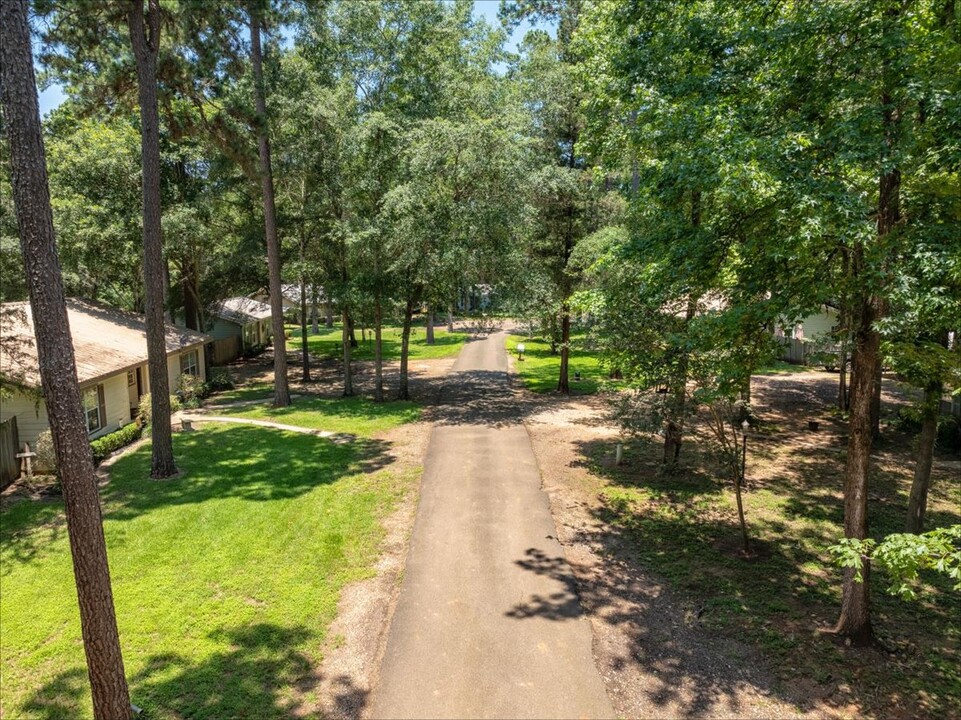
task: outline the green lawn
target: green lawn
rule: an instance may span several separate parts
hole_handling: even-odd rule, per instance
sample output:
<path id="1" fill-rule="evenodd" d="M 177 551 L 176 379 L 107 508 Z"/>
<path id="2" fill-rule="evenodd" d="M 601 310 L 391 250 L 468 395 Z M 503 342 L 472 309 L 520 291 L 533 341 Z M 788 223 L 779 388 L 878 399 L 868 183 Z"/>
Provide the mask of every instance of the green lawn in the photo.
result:
<path id="1" fill-rule="evenodd" d="M 159 483 L 148 478 L 150 450 L 146 445 L 115 463 L 110 484 L 103 491 L 104 522 L 123 652 L 133 700 L 151 718 L 265 718 L 286 716 L 315 701 L 313 673 L 321 659 L 321 648 L 344 584 L 372 575 L 383 533 L 380 522 L 412 487 L 417 473 L 384 470 L 386 442 L 368 439 L 342 445 L 312 436 L 255 427 L 211 424 L 195 432 L 175 434 L 175 449 L 183 477 Z M 61 501 L 22 501 L 2 511 L 0 537 L 0 606 L 3 716 L 13 718 L 90 717 L 91 711 L 67 537 Z M 395 424 L 409 415 L 394 413 Z"/>
<path id="2" fill-rule="evenodd" d="M 457 355 L 468 337 L 466 333 L 449 333 L 442 327 L 435 327 L 435 344 L 427 345 L 425 337 L 425 329 L 421 324 L 412 328 L 410 343 L 409 356 L 411 360 L 439 358 Z M 342 334 L 339 325 L 331 329 L 322 327 L 318 335 L 308 335 L 308 348 L 311 354 L 323 358 L 342 358 Z M 401 336 L 402 332 L 400 327 L 384 327 L 382 334 L 382 346 L 384 360 L 399 360 L 401 348 Z M 355 332 L 360 346 L 352 350 L 352 358 L 356 360 L 374 360 L 373 332 L 368 332 L 366 341 L 362 340 L 360 329 Z M 299 326 L 286 326 L 291 333 L 287 348 L 292 351 L 300 351 L 303 345 Z"/>
<path id="3" fill-rule="evenodd" d="M 265 405 L 225 408 L 222 413 L 240 417 L 262 420 L 271 420 L 285 424 L 340 433 L 349 433 L 365 437 L 384 431 L 403 423 L 415 421 L 420 417 L 420 408 L 410 401 L 399 401 L 379 403 L 360 397 L 337 399 L 313 397 L 295 399 L 287 408 L 275 408 Z"/>
<path id="4" fill-rule="evenodd" d="M 525 346 L 524 360 L 515 363 L 515 368 L 527 388 L 539 393 L 556 391 L 557 387 L 560 362 L 560 355 L 551 354 L 549 342 L 541 339 L 530 339 L 522 335 L 509 335 L 507 339 L 507 350 L 512 356 L 517 357 L 516 346 L 522 342 Z M 601 366 L 597 354 L 583 349 L 583 336 L 573 336 L 569 364 L 570 385 L 572 394 L 594 394 L 607 378 L 607 373 Z M 580 372 L 581 380 L 575 380 L 575 372 Z"/>

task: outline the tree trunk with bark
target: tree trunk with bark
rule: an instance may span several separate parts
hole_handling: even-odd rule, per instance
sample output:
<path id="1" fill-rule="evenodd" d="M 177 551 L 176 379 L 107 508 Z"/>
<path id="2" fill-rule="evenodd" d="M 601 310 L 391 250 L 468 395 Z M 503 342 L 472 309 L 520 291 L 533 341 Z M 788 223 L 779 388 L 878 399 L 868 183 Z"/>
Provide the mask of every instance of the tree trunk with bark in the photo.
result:
<path id="1" fill-rule="evenodd" d="M 850 426 L 844 485 L 845 511 L 845 537 L 863 539 L 868 536 L 867 504 L 871 449 L 874 437 L 872 415 L 880 356 L 880 336 L 874 324 L 882 317 L 885 304 L 877 292 L 863 292 L 855 335 L 855 341 Z M 869 644 L 873 638 L 870 610 L 870 562 L 865 557 L 862 562 L 862 582 L 856 582 L 854 568 L 847 568 L 844 572 L 841 613 L 834 631 L 850 638 L 853 644 L 861 646 Z M 880 174 L 877 227 L 879 242 L 884 242 L 900 220 L 900 170 L 893 168 Z M 864 247 L 858 244 L 852 258 L 852 271 L 854 278 L 866 282 Z M 885 115 L 885 123 L 889 130 L 893 120 L 890 97 L 885 96 L 882 101 Z"/>
<path id="2" fill-rule="evenodd" d="M 880 423 L 882 380 L 883 376 L 882 369 L 882 356 L 879 350 L 872 368 L 872 391 L 870 409 L 872 436 L 874 440 L 880 439 Z"/>
<path id="3" fill-rule="evenodd" d="M 325 327 L 329 329 L 334 327 L 332 299 L 328 296 L 325 301 Z"/>
<path id="4" fill-rule="evenodd" d="M 255 3 L 251 3 L 249 13 L 251 53 L 259 159 L 259 171 L 262 191 L 269 278 L 269 297 L 271 309 L 271 324 L 273 339 L 275 393 L 273 403 L 274 407 L 285 407 L 291 405 L 287 374 L 286 340 L 284 327 L 280 251 L 276 220 L 276 216 L 262 64 L 261 39 L 261 21 Z"/>
<path id="5" fill-rule="evenodd" d="M 447 329 L 448 333 L 454 333 L 454 320 L 453 307 L 452 305 L 448 307 L 447 318 Z"/>
<path id="6" fill-rule="evenodd" d="M 925 389 L 925 393 L 918 453 L 910 496 L 905 532 L 917 534 L 923 532 L 927 499 L 930 483 L 933 455 L 937 434 L 937 429 L 940 410 L 939 406 L 943 388 L 941 381 L 932 381 Z"/>
<path id="7" fill-rule="evenodd" d="M 409 345 L 414 304 L 414 298 L 409 296 L 406 303 L 402 334 L 398 399 L 403 400 L 410 400 L 408 371 Z"/>
<path id="8" fill-rule="evenodd" d="M 426 344 L 431 345 L 435 344 L 434 319 L 433 306 L 429 304 L 427 308 L 426 319 L 425 340 Z"/>
<path id="9" fill-rule="evenodd" d="M 161 181 L 156 71 L 160 40 L 160 13 L 159 0 L 150 0 L 145 18 L 143 3 L 132 0 L 127 18 L 133 53 L 136 61 L 139 106 L 141 118 L 143 229 L 144 258 L 145 319 L 149 377 L 151 393 L 151 477 L 157 479 L 172 477 L 178 473 L 173 454 L 170 418 L 171 413 L 167 358 L 165 316 L 167 265 L 163 257 L 161 222 Z"/>
<path id="10" fill-rule="evenodd" d="M 64 502 L 94 714 L 98 720 L 129 719 L 132 714 L 115 613 L 96 477 L 83 414 L 59 260 L 57 256 L 32 57 L 27 1 L 5 0 L 0 5 L 0 94 L 10 154 L 12 191 L 33 321 L 44 401 L 49 418 L 57 463 L 60 468 Z"/>

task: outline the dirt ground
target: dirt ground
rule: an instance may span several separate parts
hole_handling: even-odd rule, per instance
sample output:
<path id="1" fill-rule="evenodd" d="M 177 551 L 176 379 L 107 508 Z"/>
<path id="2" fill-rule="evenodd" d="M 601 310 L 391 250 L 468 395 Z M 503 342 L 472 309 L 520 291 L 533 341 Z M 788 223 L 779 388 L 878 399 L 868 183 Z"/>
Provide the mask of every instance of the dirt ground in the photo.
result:
<path id="1" fill-rule="evenodd" d="M 631 546 L 598 519 L 601 502 L 598 491 L 604 481 L 593 475 L 585 458 L 585 447 L 608 446 L 611 465 L 619 433 L 606 417 L 606 405 L 601 398 L 534 397 L 521 391 L 531 402 L 526 422 L 554 513 L 559 538 L 578 581 L 581 602 L 591 618 L 595 637 L 595 658 L 617 713 L 626 717 L 849 717 L 863 711 L 843 683 L 821 683 L 799 676 L 785 683 L 784 668 L 772 668 L 755 648 L 704 626 L 699 619 L 703 610 L 672 596 L 668 587 L 631 555 Z M 752 400 L 765 421 L 779 426 L 778 442 L 811 447 L 839 449 L 846 439 L 846 426 L 829 410 L 836 395 L 837 374 L 802 372 L 754 378 Z M 910 400 L 896 383 L 888 381 L 883 398 L 885 417 Z M 898 461 L 882 443 L 877 456 L 880 463 Z M 942 469 L 961 469 L 956 460 L 940 459 Z M 816 433 L 808 429 L 808 420 L 820 420 L 821 426 Z"/>

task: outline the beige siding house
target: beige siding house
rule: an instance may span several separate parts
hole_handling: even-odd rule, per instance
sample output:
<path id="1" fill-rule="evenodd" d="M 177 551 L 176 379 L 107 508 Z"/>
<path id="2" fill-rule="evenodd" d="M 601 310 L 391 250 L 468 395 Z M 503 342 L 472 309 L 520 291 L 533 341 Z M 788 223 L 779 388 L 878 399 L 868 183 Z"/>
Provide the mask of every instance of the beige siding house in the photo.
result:
<path id="1" fill-rule="evenodd" d="M 70 299 L 67 308 L 88 435 L 93 439 L 118 429 L 134 419 L 142 395 L 150 392 L 144 319 L 140 316 L 94 302 Z M 0 347 L 0 374 L 7 389 L 0 397 L 0 423 L 16 416 L 19 446 L 26 442 L 34 445 L 39 434 L 49 426 L 43 402 L 30 307 L 28 303 L 7 303 L 0 310 L 0 327 L 3 337 Z M 185 372 L 206 377 L 204 345 L 211 339 L 204 335 L 167 325 L 166 340 L 168 375 L 171 394 L 179 390 L 181 374 Z"/>
<path id="2" fill-rule="evenodd" d="M 240 296 L 226 299 L 213 304 L 207 309 L 210 320 L 209 334 L 213 338 L 215 363 L 220 364 L 234 359 L 252 348 L 266 345 L 270 342 L 271 332 L 271 307 L 265 303 L 249 298 Z"/>

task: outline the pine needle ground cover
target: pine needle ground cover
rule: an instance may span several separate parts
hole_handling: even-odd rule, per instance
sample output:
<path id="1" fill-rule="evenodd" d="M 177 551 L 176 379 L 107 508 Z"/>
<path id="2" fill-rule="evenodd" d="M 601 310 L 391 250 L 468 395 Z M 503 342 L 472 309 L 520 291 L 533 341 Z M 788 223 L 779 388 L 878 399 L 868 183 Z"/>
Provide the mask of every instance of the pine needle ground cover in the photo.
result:
<path id="1" fill-rule="evenodd" d="M 442 327 L 435 327 L 435 343 L 430 345 L 426 341 L 426 331 L 423 325 L 417 325 L 412 328 L 410 340 L 409 355 L 410 360 L 417 360 L 443 358 L 457 355 L 468 338 L 468 334 L 459 332 L 449 333 Z M 342 332 L 339 325 L 332 328 L 322 327 L 317 335 L 311 335 L 308 327 L 308 350 L 314 357 L 330 359 L 339 359 L 343 357 L 342 340 Z M 382 346 L 384 361 L 399 360 L 401 355 L 402 328 L 394 326 L 386 326 L 382 332 Z M 355 331 L 359 346 L 351 350 L 352 360 L 362 361 L 374 359 L 374 343 L 372 330 L 368 330 L 365 336 L 358 327 Z M 291 335 L 287 343 L 288 352 L 301 351 L 303 344 L 300 327 L 287 325 Z"/>
<path id="2" fill-rule="evenodd" d="M 530 339 L 522 335 L 509 335 L 507 339 L 507 351 L 515 359 L 514 370 L 519 375 L 527 389 L 540 393 L 557 391 L 558 378 L 560 366 L 560 354 L 551 352 L 549 341 L 538 338 Z M 597 354 L 585 348 L 583 335 L 572 336 L 569 364 L 569 381 L 572 394 L 594 394 L 608 377 L 606 371 L 602 368 Z M 517 360 L 517 344 L 523 344 L 525 349 L 523 362 Z M 576 379 L 575 373 L 580 373 L 580 379 Z"/>
<path id="3" fill-rule="evenodd" d="M 175 450 L 182 477 L 162 482 L 149 480 L 149 444 L 118 460 L 103 491 L 104 525 L 125 663 L 133 701 L 154 718 L 213 717 L 275 718 L 312 707 L 315 672 L 343 585 L 372 575 L 383 533 L 381 521 L 415 485 L 417 472 L 387 469 L 387 442 L 372 438 L 355 423 L 353 432 L 366 436 L 342 445 L 313 436 L 250 426 L 205 424 L 199 431 L 175 434 Z M 91 711 L 65 522 L 59 498 L 46 501 L 20 501 L 3 510 L 0 537 L 0 604 L 3 716 L 13 718 L 89 717 Z M 405 410 L 380 419 L 379 426 L 397 425 L 415 416 Z"/>

